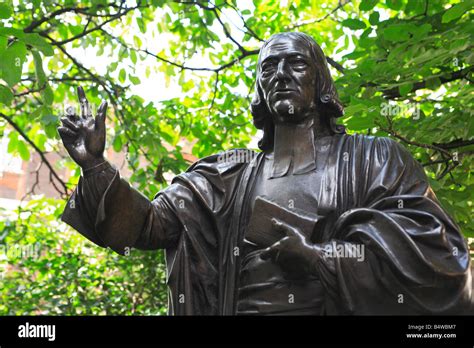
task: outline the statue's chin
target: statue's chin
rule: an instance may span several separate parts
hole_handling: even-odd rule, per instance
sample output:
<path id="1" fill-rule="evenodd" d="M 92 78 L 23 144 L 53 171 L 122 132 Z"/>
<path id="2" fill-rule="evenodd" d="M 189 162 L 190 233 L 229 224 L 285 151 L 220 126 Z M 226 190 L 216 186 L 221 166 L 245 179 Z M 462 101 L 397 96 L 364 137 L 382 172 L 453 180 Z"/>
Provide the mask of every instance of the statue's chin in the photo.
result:
<path id="1" fill-rule="evenodd" d="M 277 124 L 278 123 L 297 123 L 301 121 L 301 119 L 294 114 L 290 114 L 286 113 L 286 114 L 279 113 L 274 115 Z"/>
<path id="2" fill-rule="evenodd" d="M 308 108 L 302 100 L 293 96 L 289 96 L 288 98 L 274 99 L 268 104 L 269 108 L 270 109 L 275 123 L 290 123 L 294 124 L 296 123 L 300 123 L 307 119 L 310 113 Z"/>
<path id="3" fill-rule="evenodd" d="M 277 122 L 275 123 L 298 123 L 304 120 L 305 118 L 303 114 L 298 110 L 286 107 L 280 107 L 278 108 L 274 108 L 272 113 L 275 121 Z"/>

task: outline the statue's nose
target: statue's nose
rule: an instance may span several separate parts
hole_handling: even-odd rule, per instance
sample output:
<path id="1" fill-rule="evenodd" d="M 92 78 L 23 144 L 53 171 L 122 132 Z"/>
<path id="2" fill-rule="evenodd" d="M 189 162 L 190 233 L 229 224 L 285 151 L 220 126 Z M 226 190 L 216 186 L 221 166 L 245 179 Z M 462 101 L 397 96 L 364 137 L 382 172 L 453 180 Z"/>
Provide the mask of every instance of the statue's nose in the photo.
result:
<path id="1" fill-rule="evenodd" d="M 289 75 L 288 74 L 285 60 L 281 60 L 278 64 L 276 76 L 278 80 L 287 80 L 289 79 Z"/>

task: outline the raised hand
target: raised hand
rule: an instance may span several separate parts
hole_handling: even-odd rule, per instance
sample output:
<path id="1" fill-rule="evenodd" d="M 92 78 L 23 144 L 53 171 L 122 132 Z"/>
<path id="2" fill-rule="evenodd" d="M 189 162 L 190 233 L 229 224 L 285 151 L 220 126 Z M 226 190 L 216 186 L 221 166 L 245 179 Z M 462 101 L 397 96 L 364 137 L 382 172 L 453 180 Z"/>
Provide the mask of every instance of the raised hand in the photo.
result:
<path id="1" fill-rule="evenodd" d="M 106 132 L 105 121 L 106 117 L 107 101 L 102 102 L 94 119 L 89 103 L 82 87 L 78 87 L 77 92 L 80 105 L 80 116 L 76 115 L 73 108 L 66 109 L 66 116 L 61 118 L 62 126 L 58 127 L 58 131 L 65 147 L 72 159 L 85 170 L 104 162 L 103 152 L 105 148 Z"/>

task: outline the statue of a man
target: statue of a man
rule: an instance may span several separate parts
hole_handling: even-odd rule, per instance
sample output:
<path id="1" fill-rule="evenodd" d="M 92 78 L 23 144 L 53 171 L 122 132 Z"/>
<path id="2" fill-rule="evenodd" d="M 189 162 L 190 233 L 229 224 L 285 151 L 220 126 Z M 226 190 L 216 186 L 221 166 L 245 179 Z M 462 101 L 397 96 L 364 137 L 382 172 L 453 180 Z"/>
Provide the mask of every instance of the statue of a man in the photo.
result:
<path id="1" fill-rule="evenodd" d="M 106 102 L 102 104 L 94 120 L 83 90 L 79 88 L 81 115 L 66 115 L 59 130 L 67 151 L 83 170 L 83 174 L 65 209 L 62 219 L 99 246 L 109 247 L 121 255 L 131 249 L 166 249 L 170 314 L 219 315 L 250 314 L 459 314 L 471 304 L 471 286 L 470 259 L 467 246 L 456 224 L 439 205 L 422 168 L 402 146 L 390 139 L 354 134 L 349 136 L 335 121 L 343 112 L 322 50 L 312 38 L 302 33 L 290 32 L 275 35 L 265 42 L 259 54 L 255 97 L 251 107 L 255 126 L 265 132 L 259 144 L 262 151 L 247 157 L 248 161 L 224 160 L 237 157 L 237 149 L 198 160 L 151 201 L 131 187 L 104 158 Z"/>

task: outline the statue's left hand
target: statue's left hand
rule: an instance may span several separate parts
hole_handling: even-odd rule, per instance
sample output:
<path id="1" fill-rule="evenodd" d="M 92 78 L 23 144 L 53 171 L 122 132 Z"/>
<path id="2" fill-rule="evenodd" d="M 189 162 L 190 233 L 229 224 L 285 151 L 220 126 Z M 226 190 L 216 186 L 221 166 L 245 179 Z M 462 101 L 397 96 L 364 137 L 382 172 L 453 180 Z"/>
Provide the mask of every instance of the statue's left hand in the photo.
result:
<path id="1" fill-rule="evenodd" d="M 261 259 L 271 259 L 280 265 L 288 275 L 298 278 L 303 278 L 312 275 L 317 275 L 317 271 L 316 264 L 323 254 L 323 249 L 318 245 L 313 243 L 297 228 L 289 225 L 276 219 L 272 219 L 273 225 L 275 229 L 285 232 L 286 236 L 271 246 L 265 249 L 261 255 Z"/>
<path id="2" fill-rule="evenodd" d="M 106 138 L 106 128 L 105 123 L 107 106 L 107 102 L 104 101 L 99 108 L 96 117 L 93 117 L 89 103 L 82 87 L 78 87 L 78 96 L 80 104 L 81 113 L 80 117 L 73 112 L 68 111 L 66 116 L 61 118 L 62 126 L 58 127 L 58 131 L 65 147 L 72 159 L 80 166 L 84 169 L 93 167 L 101 163 L 105 162 L 104 153 Z"/>

